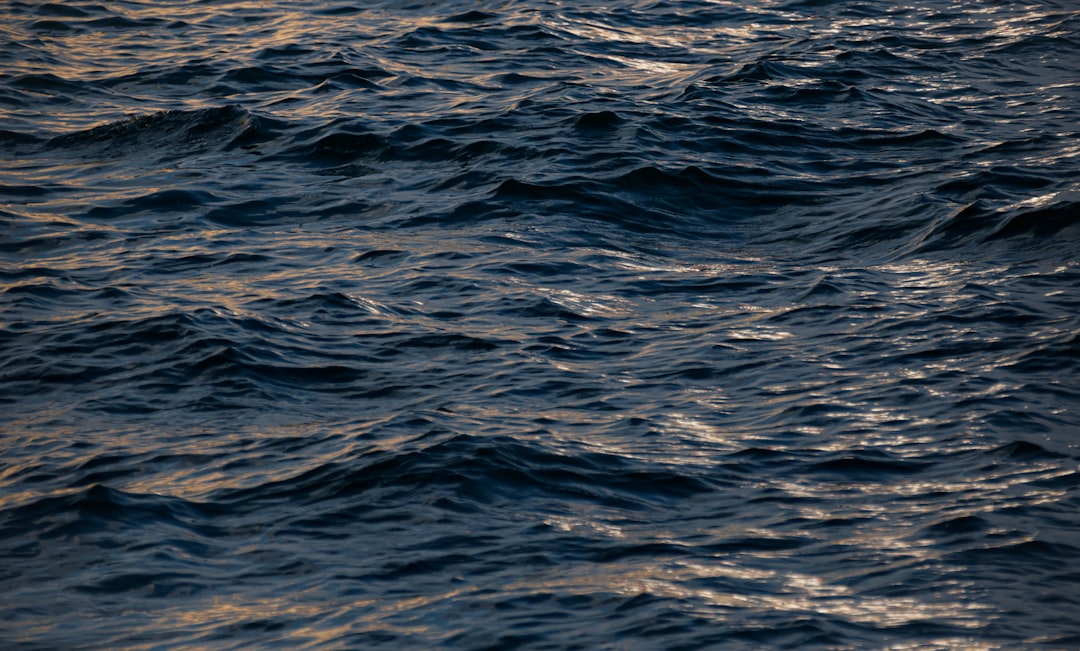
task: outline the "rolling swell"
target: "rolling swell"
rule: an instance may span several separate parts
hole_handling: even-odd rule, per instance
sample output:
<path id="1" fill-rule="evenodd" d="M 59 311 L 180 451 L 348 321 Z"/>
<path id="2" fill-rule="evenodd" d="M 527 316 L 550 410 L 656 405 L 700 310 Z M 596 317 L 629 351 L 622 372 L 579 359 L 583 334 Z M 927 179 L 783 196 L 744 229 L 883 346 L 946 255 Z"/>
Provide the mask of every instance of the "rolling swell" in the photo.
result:
<path id="1" fill-rule="evenodd" d="M 171 155 L 192 151 L 202 151 L 214 146 L 222 146 L 226 149 L 242 144 L 259 130 L 248 112 L 237 106 L 189 111 L 165 111 L 144 116 L 139 116 L 50 139 L 44 146 L 50 150 L 87 150 L 86 157 L 107 158 L 152 150 L 163 150 Z"/>
<path id="2" fill-rule="evenodd" d="M 705 2 L 670 3 L 195 3 L 173 6 L 9 2 L 0 7 L 0 446 L 0 646 L 20 649 L 341 648 L 671 649 L 1068 648 L 1077 645 L 1078 469 L 1077 132 L 1077 15 L 1066 3 Z"/>

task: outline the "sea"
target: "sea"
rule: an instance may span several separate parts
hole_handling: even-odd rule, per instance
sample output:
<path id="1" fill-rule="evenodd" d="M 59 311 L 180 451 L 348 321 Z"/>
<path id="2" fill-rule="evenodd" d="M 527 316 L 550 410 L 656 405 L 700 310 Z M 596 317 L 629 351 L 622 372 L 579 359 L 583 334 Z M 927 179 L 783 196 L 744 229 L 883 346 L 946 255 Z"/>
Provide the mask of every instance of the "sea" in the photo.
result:
<path id="1" fill-rule="evenodd" d="M 441 0 L 5 0 L 0 3 L 0 647 L 6 651 L 327 650 L 977 650 L 1080 649 L 1080 7 L 1074 0 Z"/>

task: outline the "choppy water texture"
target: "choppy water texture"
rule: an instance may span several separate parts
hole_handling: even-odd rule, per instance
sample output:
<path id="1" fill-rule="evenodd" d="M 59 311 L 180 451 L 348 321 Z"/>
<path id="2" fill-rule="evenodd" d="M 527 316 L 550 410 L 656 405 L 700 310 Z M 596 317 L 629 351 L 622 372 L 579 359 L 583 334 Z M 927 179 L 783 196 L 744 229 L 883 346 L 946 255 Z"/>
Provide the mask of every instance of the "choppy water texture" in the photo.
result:
<path id="1" fill-rule="evenodd" d="M 1074 2 L 884 1 L 396 2 L 203 1 L 95 3 L 3 2 L 0 14 L 0 645 L 6 649 L 1080 649 L 1080 294 L 1080 14 Z"/>

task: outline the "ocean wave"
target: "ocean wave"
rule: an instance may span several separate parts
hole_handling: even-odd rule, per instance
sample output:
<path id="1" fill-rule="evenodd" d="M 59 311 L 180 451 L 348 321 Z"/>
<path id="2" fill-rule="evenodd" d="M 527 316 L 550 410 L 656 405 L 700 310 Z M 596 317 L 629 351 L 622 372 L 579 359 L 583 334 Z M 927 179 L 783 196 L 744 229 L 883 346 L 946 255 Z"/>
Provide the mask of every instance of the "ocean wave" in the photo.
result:
<path id="1" fill-rule="evenodd" d="M 249 112 L 237 105 L 186 111 L 167 111 L 125 119 L 78 132 L 55 137 L 44 143 L 47 148 L 73 151 L 85 157 L 111 158 L 151 152 L 159 156 L 179 155 L 211 149 L 228 149 L 240 147 L 256 141 L 260 134 L 259 123 Z"/>
<path id="2" fill-rule="evenodd" d="M 0 647 L 104 649 L 281 646 L 304 648 L 1027 648 L 1072 646 L 1077 629 L 1077 297 L 1077 16 L 1065 3 L 789 1 L 738 5 L 704 0 L 550 3 L 323 2 L 136 4 L 10 2 L 0 8 L 0 444 Z"/>

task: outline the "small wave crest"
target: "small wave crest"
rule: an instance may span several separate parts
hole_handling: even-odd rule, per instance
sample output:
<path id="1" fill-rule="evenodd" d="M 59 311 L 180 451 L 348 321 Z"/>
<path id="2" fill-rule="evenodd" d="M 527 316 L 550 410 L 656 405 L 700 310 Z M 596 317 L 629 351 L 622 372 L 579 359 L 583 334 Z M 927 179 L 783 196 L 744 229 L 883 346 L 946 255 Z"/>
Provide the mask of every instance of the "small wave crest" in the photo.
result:
<path id="1" fill-rule="evenodd" d="M 231 105 L 194 110 L 170 110 L 126 119 L 50 139 L 43 146 L 51 151 L 62 150 L 74 152 L 86 157 L 115 158 L 133 155 L 148 155 L 162 158 L 211 150 L 226 150 L 252 144 L 267 134 L 259 119 L 240 106 Z"/>

